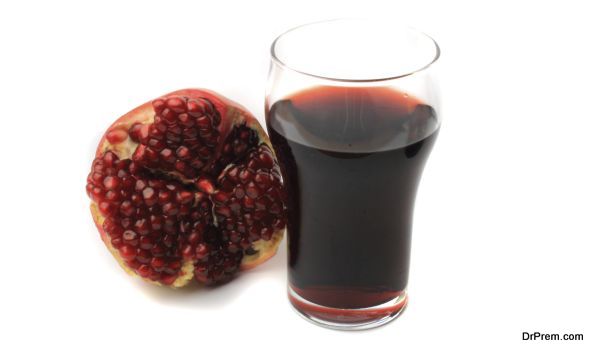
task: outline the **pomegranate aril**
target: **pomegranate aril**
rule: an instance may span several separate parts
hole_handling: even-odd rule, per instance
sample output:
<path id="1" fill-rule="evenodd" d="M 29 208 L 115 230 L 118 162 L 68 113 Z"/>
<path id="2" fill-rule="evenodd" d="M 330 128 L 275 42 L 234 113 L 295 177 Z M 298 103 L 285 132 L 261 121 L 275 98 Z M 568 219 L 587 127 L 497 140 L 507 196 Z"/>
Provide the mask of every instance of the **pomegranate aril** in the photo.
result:
<path id="1" fill-rule="evenodd" d="M 142 219 L 137 220 L 134 225 L 135 232 L 136 231 L 141 235 L 145 235 L 149 233 L 150 231 L 150 227 L 148 222 L 146 219 L 142 218 Z"/>
<path id="2" fill-rule="evenodd" d="M 189 259 L 193 258 L 195 253 L 195 250 L 193 246 L 188 244 L 189 245 L 185 245 L 185 246 L 182 250 L 182 254 L 184 258 Z"/>
<path id="3" fill-rule="evenodd" d="M 163 204 L 162 209 L 163 213 L 167 215 L 172 216 L 177 215 L 177 214 L 179 211 L 177 207 L 174 203 L 168 203 L 164 205 Z"/>
<path id="4" fill-rule="evenodd" d="M 257 184 L 259 187 L 264 188 L 270 183 L 271 183 L 271 177 L 268 173 L 264 172 L 258 172 L 255 177 L 254 180 Z"/>
<path id="5" fill-rule="evenodd" d="M 142 195 L 147 206 L 151 206 L 157 203 L 158 201 L 158 197 L 156 191 L 151 187 L 147 187 L 142 191 Z"/>
<path id="6" fill-rule="evenodd" d="M 196 232 L 192 232 L 188 237 L 187 239 L 190 245 L 195 245 L 201 240 L 201 236 L 200 233 Z"/>
<path id="7" fill-rule="evenodd" d="M 152 256 L 150 252 L 146 250 L 142 249 L 140 249 L 137 254 L 136 258 L 136 262 L 137 261 L 142 264 L 146 264 L 149 263 L 152 258 Z"/>
<path id="8" fill-rule="evenodd" d="M 92 181 L 97 184 L 102 184 L 104 179 L 104 176 L 99 172 L 94 172 L 92 175 Z"/>
<path id="9" fill-rule="evenodd" d="M 153 259 L 152 257 L 150 264 L 155 271 L 161 272 L 164 268 L 166 264 L 163 258 L 155 257 Z"/>
<path id="10" fill-rule="evenodd" d="M 190 154 L 190 150 L 186 147 L 185 146 L 181 146 L 177 149 L 176 154 L 178 158 L 183 159 L 189 158 Z"/>
<path id="11" fill-rule="evenodd" d="M 216 214 L 221 215 L 226 217 L 230 217 L 231 215 L 231 209 L 225 206 L 223 206 L 216 208 L 215 211 Z"/>
<path id="12" fill-rule="evenodd" d="M 244 196 L 242 200 L 243 207 L 247 210 L 252 210 L 254 207 L 254 200 L 247 196 Z"/>
<path id="13" fill-rule="evenodd" d="M 188 221 L 180 221 L 179 226 L 179 231 L 180 233 L 185 235 L 186 234 L 190 231 L 192 227 L 190 222 Z"/>
<path id="14" fill-rule="evenodd" d="M 126 265 L 130 267 L 131 269 L 136 270 L 138 269 L 141 264 L 137 259 L 135 259 L 131 261 L 126 261 Z"/>
<path id="15" fill-rule="evenodd" d="M 192 202 L 194 198 L 194 194 L 192 192 L 188 191 L 179 191 L 176 195 L 176 201 L 180 204 L 188 204 Z"/>
<path id="16" fill-rule="evenodd" d="M 206 104 L 202 101 L 195 99 L 189 99 L 187 102 L 187 110 L 190 115 L 194 117 L 199 117 L 205 114 L 205 110 Z"/>
<path id="17" fill-rule="evenodd" d="M 138 162 L 144 162 L 146 154 L 146 146 L 142 144 L 140 144 L 136 149 L 133 154 L 132 156 L 132 160 Z"/>
<path id="18" fill-rule="evenodd" d="M 212 194 L 214 191 L 214 186 L 209 179 L 201 178 L 203 179 L 199 179 L 196 183 L 197 188 L 202 192 L 209 194 Z"/>
<path id="19" fill-rule="evenodd" d="M 136 250 L 134 247 L 127 245 L 123 245 L 119 248 L 119 252 L 122 258 L 126 261 L 132 261 L 136 256 Z"/>
<path id="20" fill-rule="evenodd" d="M 176 222 L 176 217 L 174 216 L 167 216 L 165 219 L 164 226 L 163 224 L 163 229 L 165 232 L 173 234 L 177 233 Z"/>
<path id="21" fill-rule="evenodd" d="M 194 120 L 190 115 L 186 113 L 183 113 L 178 115 L 178 119 L 181 126 L 185 128 L 190 128 L 194 126 L 195 124 Z"/>
<path id="22" fill-rule="evenodd" d="M 115 204 L 107 201 L 100 201 L 98 205 L 98 207 L 100 211 L 104 216 L 109 216 L 111 215 L 116 211 Z"/>
<path id="23" fill-rule="evenodd" d="M 170 261 L 167 266 L 168 269 L 174 271 L 176 271 L 180 269 L 181 267 L 181 263 L 179 261 L 175 260 L 174 261 Z"/>
<path id="24" fill-rule="evenodd" d="M 152 149 L 156 151 L 160 151 L 164 149 L 165 147 L 165 143 L 162 141 L 156 138 L 151 138 L 148 142 L 148 146 L 152 148 Z"/>
<path id="25" fill-rule="evenodd" d="M 164 256 L 165 252 L 166 252 L 164 247 L 160 246 L 162 245 L 155 244 L 150 250 L 151 254 L 157 257 L 161 257 Z"/>
<path id="26" fill-rule="evenodd" d="M 269 208 L 269 211 L 271 214 L 278 215 L 282 213 L 282 207 L 278 202 L 274 202 Z"/>
<path id="27" fill-rule="evenodd" d="M 88 197 L 92 198 L 92 191 L 94 187 L 95 186 L 91 183 L 87 183 L 86 186 L 86 192 L 88 196 Z"/>
<path id="28" fill-rule="evenodd" d="M 161 98 L 160 98 L 152 101 L 152 105 L 155 112 L 161 112 L 165 107 L 165 101 Z"/>
<path id="29" fill-rule="evenodd" d="M 274 163 L 273 157 L 269 154 L 265 152 L 261 152 L 259 156 L 260 162 L 261 162 L 263 167 L 266 168 L 272 168 Z"/>
<path id="30" fill-rule="evenodd" d="M 111 238 L 111 242 L 112 246 L 116 249 L 118 249 L 122 246 L 122 242 L 121 238 Z"/>
<path id="31" fill-rule="evenodd" d="M 223 269 L 218 267 L 216 265 L 212 272 L 212 282 L 220 282 L 224 275 L 224 273 Z"/>
<path id="32" fill-rule="evenodd" d="M 249 182 L 252 178 L 252 176 L 251 172 L 246 169 L 243 169 L 239 174 L 239 178 L 241 182 L 245 184 L 245 183 Z"/>
<path id="33" fill-rule="evenodd" d="M 194 274 L 197 281 L 201 283 L 206 283 L 210 282 L 210 279 L 208 277 L 208 268 L 204 266 L 200 266 L 195 269 Z"/>
<path id="34" fill-rule="evenodd" d="M 91 198 L 95 201 L 97 202 L 104 197 L 104 192 L 101 188 L 97 187 L 94 187 L 91 192 Z"/>
<path id="35" fill-rule="evenodd" d="M 146 207 L 142 205 L 136 208 L 136 214 L 135 212 L 136 217 L 141 218 L 145 217 L 150 213 L 147 207 Z"/>
<path id="36" fill-rule="evenodd" d="M 147 186 L 146 182 L 144 180 L 138 179 L 135 183 L 135 191 L 140 192 L 142 192 Z"/>
<path id="37" fill-rule="evenodd" d="M 159 215 L 151 215 L 150 218 L 150 224 L 152 229 L 156 231 L 157 231 L 161 230 L 164 222 L 164 219 Z"/>
<path id="38" fill-rule="evenodd" d="M 155 117 L 154 127 L 159 131 L 161 135 L 159 136 L 162 138 L 168 129 L 168 126 L 166 122 L 163 122 L 162 118 L 161 118 L 158 116 Z"/>
<path id="39" fill-rule="evenodd" d="M 226 176 L 231 180 L 234 182 L 237 180 L 237 176 L 239 172 L 239 169 L 235 166 L 234 166 L 228 170 L 227 171 Z"/>
<path id="40" fill-rule="evenodd" d="M 171 199 L 171 194 L 169 191 L 165 190 L 161 190 L 160 192 L 159 190 L 158 199 L 159 203 L 162 204 L 169 202 Z"/>
<path id="41" fill-rule="evenodd" d="M 161 116 L 166 122 L 169 126 L 171 126 L 176 123 L 177 116 L 176 112 L 175 112 L 169 108 L 164 108 L 160 113 L 156 113 Z"/>
<path id="42" fill-rule="evenodd" d="M 230 231 L 229 233 L 229 237 L 230 241 L 235 242 L 239 242 L 241 238 L 240 234 L 238 232 L 234 231 Z"/>
<path id="43" fill-rule="evenodd" d="M 133 225 L 133 221 L 129 218 L 125 218 L 121 219 L 121 226 L 125 229 L 130 229 Z"/>
<path id="44" fill-rule="evenodd" d="M 204 167 L 204 163 L 202 160 L 198 159 L 193 159 L 195 160 L 190 161 L 190 166 L 193 168 L 198 170 L 203 168 Z"/>
<path id="45" fill-rule="evenodd" d="M 131 199 L 132 203 L 136 206 L 139 206 L 143 204 L 143 199 L 141 194 L 137 194 L 135 193 L 131 195 Z"/>
<path id="46" fill-rule="evenodd" d="M 167 236 L 164 236 L 162 241 L 163 245 L 167 247 L 167 248 L 171 248 L 173 246 L 175 238 L 174 237 L 170 235 L 165 235 Z"/>
<path id="47" fill-rule="evenodd" d="M 110 234 L 115 235 L 111 233 L 113 232 L 113 231 L 116 226 L 115 222 L 110 218 L 106 218 L 108 219 L 105 219 L 102 225 L 103 229 Z"/>
<path id="48" fill-rule="evenodd" d="M 184 142 L 194 144 L 196 140 L 195 139 L 198 135 L 198 133 L 196 129 L 192 127 L 188 127 L 183 130 L 182 135 L 187 139 L 184 139 Z"/>
<path id="49" fill-rule="evenodd" d="M 254 182 L 250 182 L 246 187 L 246 195 L 250 198 L 254 199 L 258 197 L 260 195 L 260 191 L 258 187 L 256 186 Z"/>
<path id="50" fill-rule="evenodd" d="M 221 227 L 228 231 L 234 230 L 235 224 L 233 218 L 227 218 L 222 222 Z"/>
<path id="51" fill-rule="evenodd" d="M 285 221 L 284 223 L 283 219 L 275 219 L 273 223 L 273 225 L 274 229 L 279 230 L 283 229 L 285 226 Z"/>
<path id="52" fill-rule="evenodd" d="M 182 142 L 182 138 L 178 134 L 171 132 L 168 131 L 166 135 L 167 141 L 167 143 L 172 145 L 175 144 Z"/>
<path id="53" fill-rule="evenodd" d="M 145 250 L 149 250 L 150 249 L 154 246 L 154 242 L 153 239 L 148 236 L 141 236 L 140 239 L 140 248 Z"/>
<path id="54" fill-rule="evenodd" d="M 245 233 L 247 229 L 245 225 L 240 221 L 239 220 L 236 224 L 236 231 L 237 231 L 242 234 L 244 234 Z"/>
<path id="55" fill-rule="evenodd" d="M 265 196 L 261 197 L 255 201 L 255 207 L 257 211 L 265 210 L 268 204 L 269 204 L 269 201 Z"/>
<path id="56" fill-rule="evenodd" d="M 212 151 L 209 147 L 203 146 L 204 147 L 199 147 L 196 151 L 196 155 L 201 159 L 206 160 L 210 159 L 211 153 L 212 155 Z"/>
<path id="57" fill-rule="evenodd" d="M 227 250 L 231 253 L 235 253 L 239 251 L 239 246 L 235 243 L 231 241 L 230 240 L 227 244 Z"/>
<path id="58" fill-rule="evenodd" d="M 153 163 L 157 160 L 159 156 L 157 152 L 154 150 L 148 147 L 146 147 L 145 151 L 144 158 L 149 165 Z"/>
<path id="59" fill-rule="evenodd" d="M 222 191 L 217 191 L 213 196 L 212 194 L 212 199 L 215 205 L 220 206 L 222 205 L 228 200 L 229 196 L 228 194 Z"/>
<path id="60" fill-rule="evenodd" d="M 177 278 L 177 275 L 173 275 L 165 274 L 167 275 L 162 275 L 160 279 L 161 283 L 165 284 L 166 285 L 170 285 L 174 283 Z"/>
<path id="61" fill-rule="evenodd" d="M 116 175 L 117 171 L 114 167 L 108 167 L 104 169 L 104 173 L 108 176 Z"/>
<path id="62" fill-rule="evenodd" d="M 262 239 L 267 241 L 271 239 L 272 238 L 272 234 L 273 232 L 271 228 L 266 227 L 261 230 L 261 237 Z"/>
<path id="63" fill-rule="evenodd" d="M 249 236 L 252 238 L 256 238 L 256 239 L 260 238 L 260 229 L 254 224 L 250 226 L 248 230 L 249 232 Z"/>
<path id="64" fill-rule="evenodd" d="M 204 244 L 198 244 L 195 250 L 195 255 L 196 259 L 201 260 L 207 257 L 209 253 L 209 251 L 206 245 Z"/>
<path id="65" fill-rule="evenodd" d="M 253 159 L 247 165 L 248 169 L 252 172 L 257 172 L 255 171 L 259 168 L 259 164 L 258 161 Z"/>
<path id="66" fill-rule="evenodd" d="M 107 151 L 104 155 L 102 161 L 103 163 L 106 168 L 111 167 L 118 161 L 118 157 L 111 151 Z"/>
<path id="67" fill-rule="evenodd" d="M 204 131 L 211 129 L 212 125 L 210 118 L 206 116 L 201 116 L 196 119 L 196 123 L 200 130 L 206 130 Z"/>
<path id="68" fill-rule="evenodd" d="M 106 137 L 109 143 L 114 144 L 120 143 L 124 141 L 127 138 L 128 134 L 125 130 L 119 128 L 115 128 L 107 132 Z"/>
<path id="69" fill-rule="evenodd" d="M 160 279 L 161 275 L 161 273 L 153 270 L 148 278 L 153 281 L 158 281 Z"/>
<path id="70" fill-rule="evenodd" d="M 150 266 L 146 264 L 142 264 L 137 268 L 137 272 L 140 276 L 144 278 L 148 278 L 151 274 L 153 272 L 151 267 Z"/>
<path id="71" fill-rule="evenodd" d="M 235 189 L 234 193 L 236 197 L 236 198 L 241 199 L 245 196 L 245 192 L 242 186 L 240 185 L 238 185 Z"/>
<path id="72" fill-rule="evenodd" d="M 236 198 L 234 198 L 230 201 L 229 206 L 231 210 L 234 215 L 239 215 L 241 208 L 241 206 L 237 200 L 232 200 Z"/>
<path id="73" fill-rule="evenodd" d="M 180 97 L 174 96 L 167 98 L 166 104 L 170 109 L 179 114 L 185 112 L 186 110 L 186 102 Z"/>
<path id="74" fill-rule="evenodd" d="M 137 142 L 138 142 L 142 141 L 140 139 L 142 127 L 143 125 L 139 123 L 135 123 L 129 128 L 129 132 L 128 133 L 131 139 Z"/>
<path id="75" fill-rule="evenodd" d="M 171 126 L 167 129 L 167 133 L 169 133 L 178 137 L 178 139 L 182 139 L 178 136 L 181 135 L 182 131 L 183 131 L 181 127 L 177 126 Z"/>
<path id="76" fill-rule="evenodd" d="M 138 236 L 134 231 L 130 230 L 126 230 L 122 235 L 122 241 L 127 244 L 133 246 L 137 246 L 139 241 Z"/>
<path id="77" fill-rule="evenodd" d="M 156 150 L 161 150 L 164 146 L 164 144 L 162 144 L 162 140 L 163 140 L 165 136 L 165 132 L 158 129 L 156 125 L 151 125 L 149 129 L 149 136 L 152 138 L 148 140 L 148 145 Z M 156 148 L 150 144 L 152 140 L 158 140 L 153 144 L 157 145 L 158 143 L 158 147 L 156 147 Z"/>

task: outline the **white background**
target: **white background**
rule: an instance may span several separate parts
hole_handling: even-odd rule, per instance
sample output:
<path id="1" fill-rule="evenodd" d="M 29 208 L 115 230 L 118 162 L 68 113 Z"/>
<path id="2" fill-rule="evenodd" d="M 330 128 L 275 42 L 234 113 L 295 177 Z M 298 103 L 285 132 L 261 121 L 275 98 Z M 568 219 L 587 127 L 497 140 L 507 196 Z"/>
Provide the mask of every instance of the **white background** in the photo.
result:
<path id="1" fill-rule="evenodd" d="M 99 2 L 94 5 L 74 1 L 4 2 L 0 6 L 0 203 L 2 227 L 0 245 L 0 355 L 118 355 L 235 354 L 439 355 L 444 354 L 599 355 L 600 346 L 600 187 L 599 100 L 600 59 L 598 11 L 589 2 L 429 1 L 193 1 Z M 123 273 L 104 247 L 90 219 L 84 185 L 98 138 L 112 121 L 135 106 L 171 90 L 187 87 L 209 87 L 244 104 L 261 119 L 271 39 L 286 29 L 309 21 L 357 15 L 389 16 L 422 29 L 437 39 L 442 49 L 444 117 L 441 133 L 422 180 L 416 209 L 409 307 L 397 321 L 373 331 L 346 333 L 315 327 L 294 314 L 286 299 L 285 247 L 274 259 L 217 290 L 170 290 L 147 285 Z M 584 341 L 521 341 L 522 332 L 584 333 Z"/>

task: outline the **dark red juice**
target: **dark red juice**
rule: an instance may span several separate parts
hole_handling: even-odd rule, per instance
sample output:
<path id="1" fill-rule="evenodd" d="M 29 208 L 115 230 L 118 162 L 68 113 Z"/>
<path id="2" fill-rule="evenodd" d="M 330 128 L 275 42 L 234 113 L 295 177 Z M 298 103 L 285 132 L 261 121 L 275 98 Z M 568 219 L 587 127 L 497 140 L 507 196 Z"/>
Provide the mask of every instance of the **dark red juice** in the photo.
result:
<path id="1" fill-rule="evenodd" d="M 402 294 L 407 285 L 408 277 L 413 207 L 421 174 L 436 137 L 439 125 L 433 109 L 415 98 L 389 88 L 349 87 L 316 87 L 276 102 L 269 111 L 267 122 L 268 130 L 280 164 L 288 193 L 288 245 L 289 281 L 293 290 L 306 300 L 323 306 L 346 309 L 372 307 L 389 301 Z"/>

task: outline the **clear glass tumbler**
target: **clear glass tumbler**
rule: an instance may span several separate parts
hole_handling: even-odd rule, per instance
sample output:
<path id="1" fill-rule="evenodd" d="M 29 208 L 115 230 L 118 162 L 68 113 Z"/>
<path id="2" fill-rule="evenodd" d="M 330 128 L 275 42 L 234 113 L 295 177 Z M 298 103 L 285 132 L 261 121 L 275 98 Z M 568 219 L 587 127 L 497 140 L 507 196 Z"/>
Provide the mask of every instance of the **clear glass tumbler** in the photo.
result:
<path id="1" fill-rule="evenodd" d="M 364 329 L 384 324 L 398 316 L 406 305 L 413 209 L 420 177 L 440 127 L 438 92 L 434 72 L 440 53 L 438 46 L 432 38 L 418 31 L 385 21 L 348 19 L 314 23 L 294 28 L 278 37 L 271 47 L 271 65 L 266 98 L 267 127 L 280 164 L 287 192 L 288 226 L 288 294 L 292 305 L 302 316 L 322 326 L 341 329 Z"/>

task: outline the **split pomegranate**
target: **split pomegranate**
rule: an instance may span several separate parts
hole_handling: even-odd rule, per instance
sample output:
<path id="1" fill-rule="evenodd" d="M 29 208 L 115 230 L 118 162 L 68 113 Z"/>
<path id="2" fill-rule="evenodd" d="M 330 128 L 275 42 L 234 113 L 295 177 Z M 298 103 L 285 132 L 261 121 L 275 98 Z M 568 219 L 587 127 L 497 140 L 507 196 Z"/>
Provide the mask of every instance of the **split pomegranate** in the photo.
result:
<path id="1" fill-rule="evenodd" d="M 99 144 L 86 187 L 91 203 L 92 215 L 104 242 L 125 270 L 153 283 L 178 287 L 185 285 L 193 278 L 203 284 L 222 283 L 232 278 L 237 272 L 260 264 L 276 253 L 285 225 L 284 194 L 280 171 L 267 136 L 255 118 L 238 104 L 208 90 L 187 89 L 171 93 L 138 107 L 120 118 L 109 128 Z"/>

